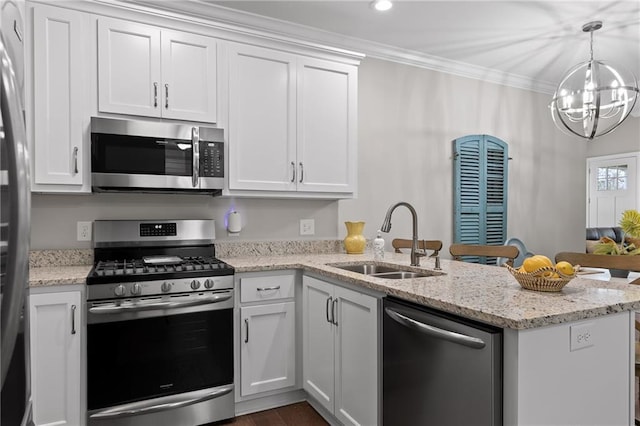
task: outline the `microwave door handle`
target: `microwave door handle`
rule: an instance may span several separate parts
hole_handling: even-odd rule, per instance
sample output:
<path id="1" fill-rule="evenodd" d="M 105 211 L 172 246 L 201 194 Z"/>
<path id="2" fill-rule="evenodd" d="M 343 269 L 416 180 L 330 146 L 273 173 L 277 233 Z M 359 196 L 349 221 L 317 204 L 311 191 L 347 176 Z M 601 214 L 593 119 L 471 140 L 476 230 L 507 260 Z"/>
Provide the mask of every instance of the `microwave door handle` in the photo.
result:
<path id="1" fill-rule="evenodd" d="M 199 127 L 192 127 L 192 143 L 193 147 L 192 151 L 193 155 L 192 160 L 193 161 L 192 166 L 192 187 L 198 187 L 199 181 L 199 173 L 200 175 L 199 167 L 200 163 L 199 136 Z"/>

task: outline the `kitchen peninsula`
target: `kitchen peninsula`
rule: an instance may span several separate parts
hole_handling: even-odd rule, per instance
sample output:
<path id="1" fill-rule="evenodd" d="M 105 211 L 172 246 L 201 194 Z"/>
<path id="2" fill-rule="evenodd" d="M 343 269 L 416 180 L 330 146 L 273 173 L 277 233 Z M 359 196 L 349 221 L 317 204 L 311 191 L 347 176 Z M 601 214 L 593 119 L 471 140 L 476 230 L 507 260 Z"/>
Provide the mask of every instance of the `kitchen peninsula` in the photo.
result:
<path id="1" fill-rule="evenodd" d="M 503 422 L 510 425 L 571 424 L 628 424 L 632 422 L 634 310 L 640 309 L 640 288 L 627 284 L 626 280 L 597 281 L 579 277 L 574 279 L 559 293 L 542 293 L 522 289 L 505 268 L 442 260 L 443 275 L 415 279 L 393 280 L 372 277 L 340 269 L 329 265 L 372 261 L 372 255 L 349 255 L 333 254 L 252 255 L 220 258 L 235 267 L 236 274 L 272 271 L 300 271 L 304 274 L 323 278 L 353 289 L 381 296 L 391 295 L 439 310 L 503 328 L 504 332 L 503 381 Z M 63 272 L 47 278 L 56 268 L 32 268 L 30 283 L 33 289 L 62 281 Z M 584 323 L 591 332 L 592 346 L 571 350 L 571 334 Z M 384 263 L 409 267 L 408 254 L 385 253 Z M 75 268 L 76 280 L 64 280 L 65 284 L 85 284 Z M 433 259 L 422 259 L 422 269 L 433 269 Z"/>

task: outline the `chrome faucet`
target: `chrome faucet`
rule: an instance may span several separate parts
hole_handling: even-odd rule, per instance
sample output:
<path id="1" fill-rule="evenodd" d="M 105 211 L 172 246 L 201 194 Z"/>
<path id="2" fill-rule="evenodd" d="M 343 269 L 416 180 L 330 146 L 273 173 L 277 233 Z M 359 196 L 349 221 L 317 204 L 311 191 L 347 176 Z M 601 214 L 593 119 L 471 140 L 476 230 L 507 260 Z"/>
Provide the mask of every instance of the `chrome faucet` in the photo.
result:
<path id="1" fill-rule="evenodd" d="M 408 208 L 412 215 L 412 243 L 410 256 L 411 262 L 411 266 L 420 266 L 418 258 L 426 256 L 426 253 L 418 249 L 418 234 L 417 215 L 415 209 L 409 203 L 403 202 L 399 202 L 389 208 L 385 216 L 384 222 L 380 228 L 382 232 L 388 233 L 391 228 L 391 217 L 394 210 L 399 206 L 404 206 Z"/>

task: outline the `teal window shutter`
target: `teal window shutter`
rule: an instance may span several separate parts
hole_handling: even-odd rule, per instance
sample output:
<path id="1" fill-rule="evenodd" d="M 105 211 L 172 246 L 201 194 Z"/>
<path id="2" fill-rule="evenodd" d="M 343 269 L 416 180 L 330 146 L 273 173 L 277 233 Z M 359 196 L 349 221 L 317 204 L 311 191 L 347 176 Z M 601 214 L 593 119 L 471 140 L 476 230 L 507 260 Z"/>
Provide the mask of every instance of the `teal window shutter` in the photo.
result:
<path id="1" fill-rule="evenodd" d="M 470 135 L 453 140 L 454 178 L 454 242 L 468 244 L 503 245 L 506 238 L 507 208 L 508 147 L 504 141 L 489 135 Z M 480 258 L 471 259 L 464 259 L 470 261 L 485 262 Z M 495 262 L 495 259 L 490 259 L 488 263 Z"/>

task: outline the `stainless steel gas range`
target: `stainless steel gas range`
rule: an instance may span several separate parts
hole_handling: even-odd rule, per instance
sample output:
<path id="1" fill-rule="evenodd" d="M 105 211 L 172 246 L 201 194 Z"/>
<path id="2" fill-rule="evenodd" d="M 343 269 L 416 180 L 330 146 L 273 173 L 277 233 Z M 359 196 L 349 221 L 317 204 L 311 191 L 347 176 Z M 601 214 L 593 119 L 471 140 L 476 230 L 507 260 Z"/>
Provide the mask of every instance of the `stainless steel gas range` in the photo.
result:
<path id="1" fill-rule="evenodd" d="M 215 257 L 215 229 L 213 220 L 163 220 L 159 221 L 94 221 L 94 265 L 87 279 L 87 384 L 88 424 L 93 426 L 184 425 L 198 425 L 234 417 L 233 366 L 233 309 L 234 303 L 233 280 L 234 269 Z"/>

